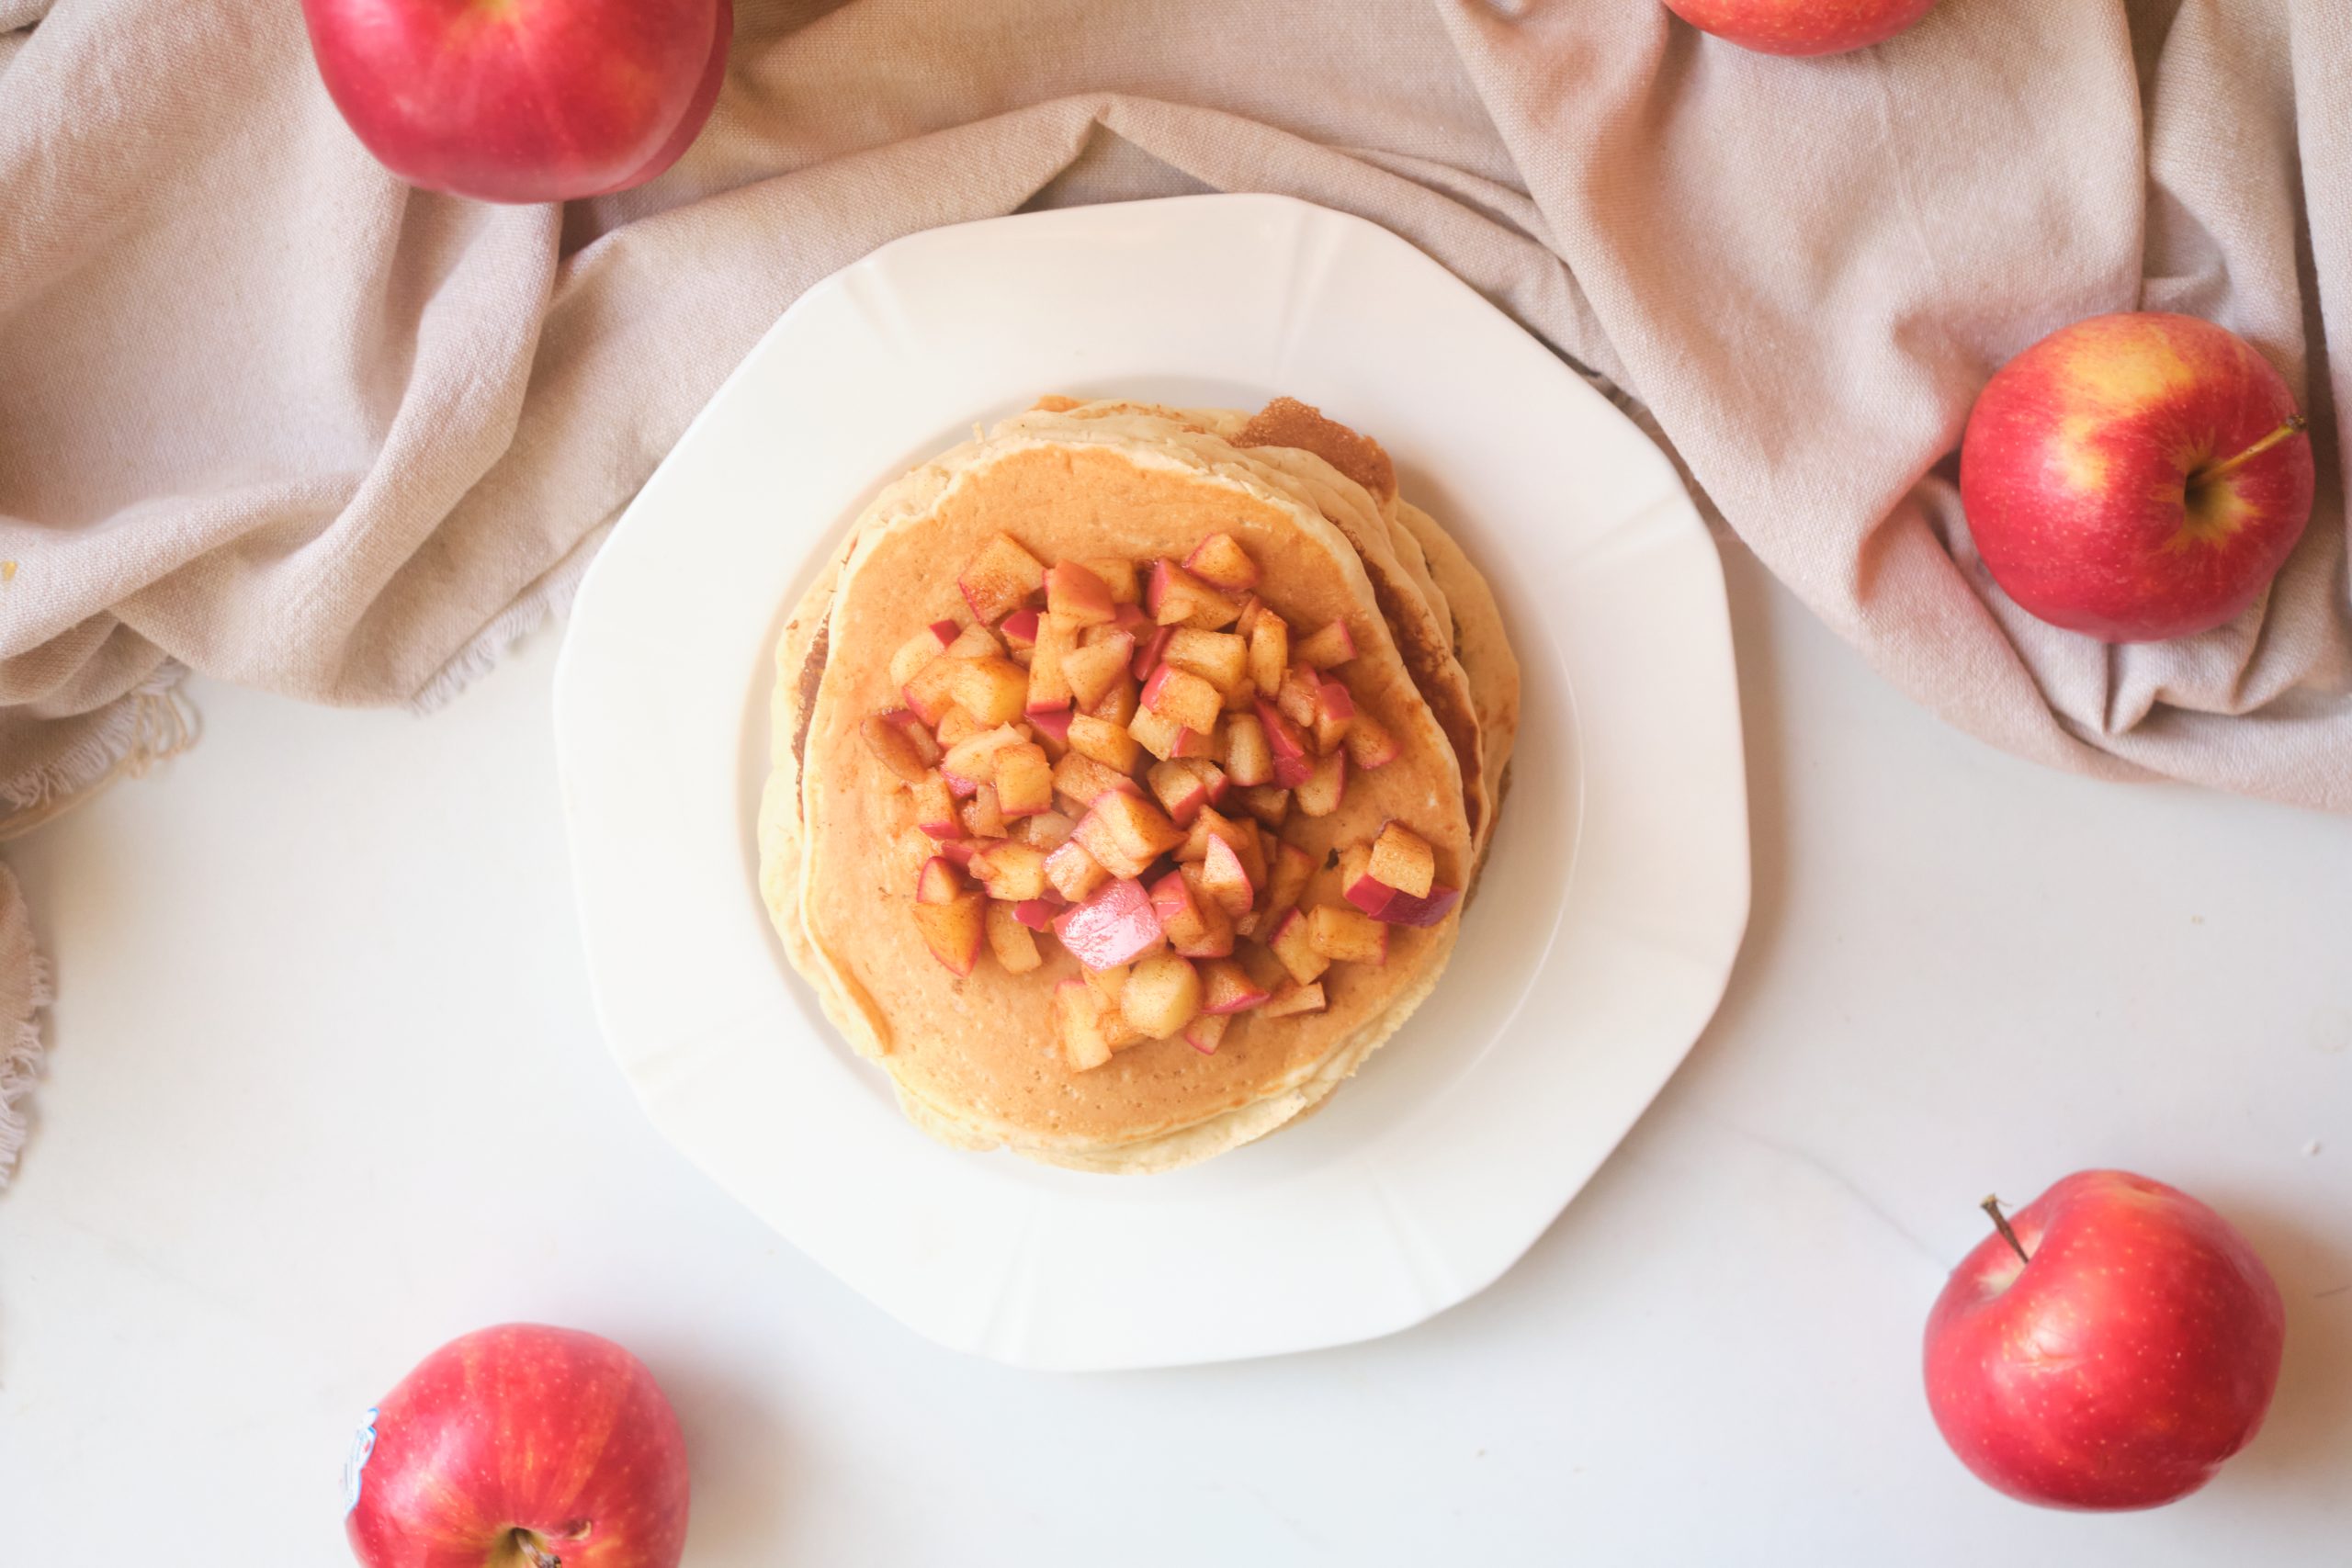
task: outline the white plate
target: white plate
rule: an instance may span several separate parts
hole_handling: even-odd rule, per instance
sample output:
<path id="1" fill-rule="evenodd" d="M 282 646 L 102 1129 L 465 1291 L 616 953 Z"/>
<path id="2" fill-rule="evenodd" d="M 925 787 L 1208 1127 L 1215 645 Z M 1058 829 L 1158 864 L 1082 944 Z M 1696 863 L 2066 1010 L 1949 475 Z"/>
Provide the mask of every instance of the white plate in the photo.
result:
<path id="1" fill-rule="evenodd" d="M 1666 458 L 1577 375 L 1414 247 L 1370 223 L 1281 197 L 1219 196 L 1046 212 L 933 231 L 894 243 L 810 290 L 784 315 L 701 414 L 620 522 L 577 596 L 554 705 L 566 812 L 595 1001 L 613 1052 L 658 1128 L 781 1234 L 908 1325 L 942 1344 L 1029 1367 L 1103 1370 L 1228 1359 L 1346 1343 L 1402 1329 L 1470 1296 L 1507 1269 L 1579 1190 L 1678 1065 L 1717 1003 L 1745 924 L 1748 892 L 1743 763 L 1726 607 L 1713 547 Z M 766 767 L 771 643 L 828 545 L 882 483 L 1045 391 L 1245 407 L 1287 392 L 1377 436 L 1396 458 L 1406 490 L 1453 529 L 1498 588 L 1525 676 L 1525 718 L 1495 851 L 1448 973 L 1431 999 L 1319 1116 L 1202 1167 L 1152 1179 L 1093 1177 L 939 1147 L 900 1119 L 882 1072 L 854 1058 L 783 958 L 756 894 L 755 806 Z"/>

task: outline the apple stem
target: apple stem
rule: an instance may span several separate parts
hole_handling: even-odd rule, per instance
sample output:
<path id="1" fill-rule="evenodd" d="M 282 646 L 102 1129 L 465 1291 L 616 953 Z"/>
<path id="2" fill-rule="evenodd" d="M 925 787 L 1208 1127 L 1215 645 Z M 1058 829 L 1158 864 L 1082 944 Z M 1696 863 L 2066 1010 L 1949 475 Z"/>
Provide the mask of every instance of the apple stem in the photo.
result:
<path id="1" fill-rule="evenodd" d="M 1998 1232 L 2017 1254 L 2021 1262 L 2030 1263 L 2030 1258 L 2020 1242 L 2010 1224 L 2002 1212 L 2000 1200 L 1996 1196 L 1988 1196 L 1981 1205 L 1990 1216 Z"/>
<path id="2" fill-rule="evenodd" d="M 2238 454 L 2212 467 L 2201 468 L 2191 477 L 2199 484 L 2209 483 L 2224 476 L 2283 442 L 2307 430 L 2308 420 L 2299 412 L 2290 415 L 2283 424 Z"/>
<path id="3" fill-rule="evenodd" d="M 513 1532 L 513 1539 L 519 1551 L 534 1568 L 561 1568 L 561 1559 L 544 1549 L 533 1534 L 518 1527 Z"/>

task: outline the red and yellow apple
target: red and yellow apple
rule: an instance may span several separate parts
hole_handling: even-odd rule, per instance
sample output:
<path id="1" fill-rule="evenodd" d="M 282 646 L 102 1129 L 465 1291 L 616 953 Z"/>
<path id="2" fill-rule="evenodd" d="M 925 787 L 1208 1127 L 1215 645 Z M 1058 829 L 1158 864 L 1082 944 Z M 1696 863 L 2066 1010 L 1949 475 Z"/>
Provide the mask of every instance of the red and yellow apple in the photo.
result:
<path id="1" fill-rule="evenodd" d="M 2016 1498 L 2047 1506 L 2087 1510 L 2146 1509 L 2198 1490 L 2259 1430 L 2278 1378 L 2284 1336 L 2284 1305 L 2272 1276 L 2242 1235 L 2214 1210 L 2169 1186 L 2121 1171 L 2096 1170 L 2072 1174 L 2009 1218 L 1987 1199 L 1997 1227 L 1955 1269 L 1930 1314 L 1925 1336 L 1925 1384 L 1933 1418 L 1953 1451 L 1982 1481 Z"/>
<path id="2" fill-rule="evenodd" d="M 1751 51 L 1783 56 L 1815 56 L 1847 51 L 1883 42 L 1909 28 L 1932 9 L 1937 0 L 1664 0 L 1669 9 L 1694 27 Z"/>
<path id="3" fill-rule="evenodd" d="M 522 203 L 572 199 L 625 189 L 650 180 L 673 164 L 702 129 L 720 91 L 732 29 L 732 0 L 302 0 L 313 52 L 328 92 L 361 142 L 393 173 L 414 185 L 485 200 Z"/>
<path id="4" fill-rule="evenodd" d="M 1988 571 L 2012 599 L 2040 619 L 2114 643 L 2158 640 L 2205 631 L 2232 620 L 2256 600 L 2286 560 L 2311 516 L 2315 479 L 2312 445 L 2286 381 L 2254 347 L 2222 327 L 2190 317 L 2142 311 L 2090 318 L 2047 336 L 2002 367 L 1977 400 L 1963 437 L 1960 487 L 1971 534 Z"/>
<path id="5" fill-rule="evenodd" d="M 345 1477 L 347 1538 L 365 1568 L 676 1568 L 683 1555 L 689 1504 L 688 1469 L 680 1423 L 649 1371 L 624 1348 L 589 1333 L 530 1324 L 512 1324 L 469 1333 L 433 1352 L 380 1401 L 356 1442 Z"/>

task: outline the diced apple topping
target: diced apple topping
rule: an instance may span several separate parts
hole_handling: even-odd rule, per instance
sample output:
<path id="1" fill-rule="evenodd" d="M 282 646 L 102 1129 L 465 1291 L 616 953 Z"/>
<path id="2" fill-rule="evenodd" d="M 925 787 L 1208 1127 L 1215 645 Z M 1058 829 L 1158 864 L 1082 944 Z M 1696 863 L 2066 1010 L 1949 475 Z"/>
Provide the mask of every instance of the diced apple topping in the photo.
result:
<path id="1" fill-rule="evenodd" d="M 1108 1063 L 1114 1055 L 1105 1020 L 1114 1007 L 1082 978 L 1059 981 L 1055 989 L 1053 1008 L 1057 1039 L 1070 1067 L 1075 1071 L 1087 1071 Z"/>
<path id="2" fill-rule="evenodd" d="M 1221 693 L 1228 693 L 1249 678 L 1249 649 L 1244 638 L 1232 634 L 1182 627 L 1173 630 L 1162 652 L 1165 664 L 1201 678 Z"/>
<path id="3" fill-rule="evenodd" d="M 1150 1037 L 1163 1039 L 1178 1034 L 1200 1012 L 1201 985 L 1194 966 L 1183 957 L 1163 953 L 1136 963 L 1122 987 L 1119 1010 L 1127 1021 Z"/>
<path id="4" fill-rule="evenodd" d="M 913 786 L 916 825 L 922 832 L 937 840 L 962 837 L 963 829 L 951 788 L 943 775 L 933 771 Z"/>
<path id="5" fill-rule="evenodd" d="M 1316 951 L 1330 960 L 1379 964 L 1386 962 L 1387 926 L 1355 908 L 1319 905 L 1306 914 L 1307 939 Z"/>
<path id="6" fill-rule="evenodd" d="M 1069 678 L 1069 662 L 1077 650 L 1077 626 L 1063 616 L 1048 614 L 1037 621 L 1037 637 L 1027 673 L 1023 706 L 1032 715 L 1066 709 L 1071 705 L 1074 689 Z"/>
<path id="7" fill-rule="evenodd" d="M 1418 898 L 1428 894 L 1435 880 L 1435 852 L 1428 841 L 1398 821 L 1385 823 L 1371 845 L 1365 870 L 1376 880 Z"/>
<path id="8" fill-rule="evenodd" d="M 954 685 L 957 673 L 957 664 L 943 656 L 927 662 L 902 684 L 901 692 L 907 708 L 912 711 L 922 723 L 935 727 L 956 704 Z"/>
<path id="9" fill-rule="evenodd" d="M 1049 808 L 1018 822 L 1014 829 L 1017 836 L 1038 848 L 1049 851 L 1067 841 L 1075 826 L 1075 818 L 1057 809 Z"/>
<path id="10" fill-rule="evenodd" d="M 1141 583 L 1136 563 L 1123 558 L 1087 558 L 1080 563 L 1106 585 L 1114 605 L 1139 605 L 1141 598 Z"/>
<path id="11" fill-rule="evenodd" d="M 1106 883 L 1085 900 L 1062 912 L 1053 923 L 1057 937 L 1080 964 L 1093 970 L 1130 963 L 1156 950 L 1164 939 L 1151 898 L 1140 882 L 1128 877 Z"/>
<path id="12" fill-rule="evenodd" d="M 1241 964 L 1228 957 L 1205 960 L 1199 966 L 1203 985 L 1202 1011 L 1205 1014 L 1219 1015 L 1241 1012 L 1259 1006 L 1267 1000 L 1271 992 L 1254 979 Z"/>
<path id="13" fill-rule="evenodd" d="M 1046 585 L 1046 567 L 1008 535 L 999 533 L 966 565 L 957 584 L 977 620 L 991 624 L 1022 607 L 1030 595 Z"/>
<path id="14" fill-rule="evenodd" d="M 932 954 L 959 977 L 971 974 L 983 942 L 984 895 L 965 887 L 961 874 L 944 856 L 926 860 L 918 877 L 915 913 L 918 929 Z"/>
<path id="15" fill-rule="evenodd" d="M 1376 769 L 1396 759 L 1402 750 L 1393 734 L 1360 709 L 1345 738 L 1344 744 L 1351 761 L 1358 768 L 1366 771 Z"/>
<path id="16" fill-rule="evenodd" d="M 1130 673 L 1138 681 L 1146 680 L 1163 660 L 1165 649 L 1172 640 L 1175 627 L 1160 626 L 1136 634 L 1136 645 L 1130 662 Z"/>
<path id="17" fill-rule="evenodd" d="M 1054 615 L 1080 626 L 1111 623 L 1115 616 L 1115 604 L 1110 588 L 1097 573 L 1075 561 L 1057 562 L 1044 577 L 1048 609 Z"/>
<path id="18" fill-rule="evenodd" d="M 1285 910 L 1296 904 L 1304 893 L 1316 868 L 1315 857 L 1285 840 L 1277 846 L 1267 906 L 1272 911 Z"/>
<path id="19" fill-rule="evenodd" d="M 1294 981 L 1278 989 L 1261 1010 L 1261 1016 L 1271 1019 L 1324 1010 L 1327 1005 L 1324 989 L 1320 982 L 1303 984 Z"/>
<path id="20" fill-rule="evenodd" d="M 1213 733 L 1222 710 L 1222 693 L 1206 680 L 1171 663 L 1164 663 L 1147 679 L 1140 698 L 1143 707 L 1175 724 L 1205 735 Z"/>
<path id="21" fill-rule="evenodd" d="M 963 805 L 959 814 L 967 834 L 972 838 L 988 839 L 1003 838 L 1008 832 L 992 784 L 979 784 Z"/>
<path id="22" fill-rule="evenodd" d="M 1319 682 L 1313 721 L 1313 736 L 1318 750 L 1329 753 L 1340 745 L 1355 717 L 1355 709 L 1349 690 L 1338 681 L 1326 678 Z"/>
<path id="23" fill-rule="evenodd" d="M 1124 673 L 1114 680 L 1103 697 L 1089 710 L 1095 716 L 1123 726 L 1131 724 L 1140 708 L 1138 681 Z"/>
<path id="24" fill-rule="evenodd" d="M 1250 675 L 1261 694 L 1272 694 L 1281 688 L 1289 665 L 1288 633 L 1286 623 L 1277 615 L 1266 610 L 1259 615 L 1250 636 Z"/>
<path id="25" fill-rule="evenodd" d="M 1082 646 L 1057 658 L 1059 676 L 1069 695 L 1079 708 L 1091 713 L 1118 682 L 1127 677 L 1134 650 L 1134 637 L 1125 632 L 1112 632 L 1101 641 Z"/>
<path id="26" fill-rule="evenodd" d="M 1034 931 L 1043 931 L 1050 930 L 1052 920 L 1065 906 L 1057 899 L 1047 897 L 1019 901 L 1011 907 L 1013 918 L 1022 925 Z"/>
<path id="27" fill-rule="evenodd" d="M 979 881 L 990 898 L 1010 903 L 1042 897 L 1046 890 L 1046 852 L 1019 840 L 1004 840 L 974 855 L 968 864 L 969 873 Z"/>
<path id="28" fill-rule="evenodd" d="M 984 725 L 1010 724 L 1023 716 L 1028 691 L 1030 673 L 1001 655 L 971 660 L 944 659 L 932 668 L 948 667 L 955 705 L 961 707 Z M 928 669 L 916 678 L 920 681 L 930 672 Z"/>
<path id="29" fill-rule="evenodd" d="M 1151 886 L 1155 910 L 1159 915 L 1162 931 L 1177 953 L 1189 957 L 1226 957 L 1233 952 L 1234 932 L 1230 918 L 1205 893 L 1193 866 L 1185 865 L 1167 874 Z"/>
<path id="30" fill-rule="evenodd" d="M 1247 787 L 1269 784 L 1272 777 L 1273 759 L 1263 727 L 1254 711 L 1250 711 L 1232 715 L 1225 720 L 1220 755 L 1222 766 L 1233 784 Z"/>
<path id="31" fill-rule="evenodd" d="M 1083 714 L 1072 717 L 1066 735 L 1072 753 L 1096 761 L 1123 774 L 1132 773 L 1141 761 L 1141 748 L 1126 728 L 1104 719 Z"/>
<path id="32" fill-rule="evenodd" d="M 921 735 L 927 743 L 931 738 L 920 726 L 910 729 L 895 722 L 888 716 L 876 716 L 865 719 L 860 727 L 861 737 L 871 752 L 888 771 L 906 783 L 920 784 L 929 768 L 912 736 Z M 935 742 L 931 749 L 936 752 Z"/>
<path id="33" fill-rule="evenodd" d="M 1332 960 L 1312 943 L 1307 916 L 1296 908 L 1293 908 L 1282 917 L 1268 938 L 1267 945 L 1297 984 L 1304 985 L 1318 980 Z"/>
<path id="34" fill-rule="evenodd" d="M 998 656 L 1005 650 L 985 626 L 975 625 L 963 627 L 941 656 L 947 659 L 974 660 Z"/>
<path id="35" fill-rule="evenodd" d="M 1047 882 L 1067 903 L 1080 903 L 1109 879 L 1109 874 L 1080 844 L 1072 840 L 1066 841 L 1047 853 L 1044 868 Z"/>
<path id="36" fill-rule="evenodd" d="M 1209 1014 L 1204 1010 L 1190 1021 L 1181 1032 L 1185 1043 L 1203 1055 L 1214 1055 L 1232 1021 L 1228 1016 Z"/>
<path id="37" fill-rule="evenodd" d="M 1298 662 L 1317 670 L 1326 670 L 1349 661 L 1356 656 L 1357 647 L 1346 620 L 1337 620 L 1326 626 L 1299 643 L 1294 656 Z"/>
<path id="38" fill-rule="evenodd" d="M 996 751 L 994 782 L 1001 813 L 1009 820 L 1050 813 L 1053 802 L 1053 773 L 1043 748 L 1035 742 L 1026 742 Z"/>
<path id="39" fill-rule="evenodd" d="M 1261 785 L 1240 792 L 1239 803 L 1251 817 L 1268 829 L 1279 829 L 1286 819 L 1292 802 L 1292 792 L 1276 785 Z"/>
<path id="40" fill-rule="evenodd" d="M 1216 631 L 1232 624 L 1239 615 L 1239 604 L 1170 560 L 1163 558 L 1155 562 L 1145 589 L 1145 604 L 1156 623 L 1163 626 L 1185 626 Z"/>
<path id="41" fill-rule="evenodd" d="M 1057 794 L 1069 799 L 1080 813 L 1087 810 L 1105 793 L 1137 790 L 1135 781 L 1125 773 L 1072 750 L 1055 764 L 1053 781 Z"/>
<path id="42" fill-rule="evenodd" d="M 1337 812 L 1344 795 L 1347 759 L 1344 752 L 1334 752 L 1317 761 L 1307 779 L 1295 787 L 1294 794 L 1296 806 L 1301 812 L 1309 817 L 1328 816 Z"/>
<path id="43" fill-rule="evenodd" d="M 1295 788 L 1305 783 L 1314 771 L 1316 758 L 1310 736 L 1269 701 L 1261 698 L 1257 704 L 1257 715 L 1272 759 L 1272 781 L 1283 787 Z"/>
<path id="44" fill-rule="evenodd" d="M 1183 568 L 1204 581 L 1228 593 L 1242 593 L 1253 587 L 1259 580 L 1259 569 L 1255 561 L 1230 534 L 1220 532 L 1206 536 L 1186 558 Z"/>
<path id="45" fill-rule="evenodd" d="M 959 629 L 954 622 L 938 622 L 912 637 L 893 654 L 888 668 L 892 688 L 902 688 L 925 666 L 936 660 L 954 640 Z"/>
<path id="46" fill-rule="evenodd" d="M 1040 612 L 1025 608 L 1007 616 L 999 627 L 1006 647 L 1017 653 L 1023 650 L 1034 649 L 1039 636 Z"/>
<path id="47" fill-rule="evenodd" d="M 1049 741 L 1054 748 L 1066 747 L 1068 725 L 1072 715 L 1068 708 L 1042 711 L 1028 711 L 1024 718 L 1038 733 L 1042 741 Z"/>
<path id="48" fill-rule="evenodd" d="M 1127 724 L 1127 733 L 1148 751 L 1159 760 L 1188 757 L 1207 757 L 1214 750 L 1213 735 L 1190 728 L 1150 708 L 1140 707 Z"/>
<path id="49" fill-rule="evenodd" d="M 994 780 L 1000 752 L 1025 744 L 1020 733 L 1007 724 L 977 733 L 957 742 L 947 750 L 939 767 L 952 788 L 958 795 L 970 795 L 980 785 Z"/>
<path id="50" fill-rule="evenodd" d="M 1321 682 L 1316 672 L 1302 666 L 1295 665 L 1284 673 L 1283 681 L 1274 694 L 1275 705 L 1283 715 L 1303 729 L 1311 729 L 1318 711 Z"/>
<path id="51" fill-rule="evenodd" d="M 1073 831 L 1073 841 L 1081 844 L 1097 862 L 1115 877 L 1136 877 L 1161 854 L 1183 842 L 1184 836 L 1157 807 L 1133 794 L 1110 790 L 1098 797 Z"/>
<path id="52" fill-rule="evenodd" d="M 982 731 L 984 728 L 960 707 L 951 706 L 939 721 L 936 729 L 937 744 L 943 748 L 951 749 Z"/>
<path id="53" fill-rule="evenodd" d="M 1255 901 L 1256 887 L 1238 852 L 1225 839 L 1214 838 L 1208 842 L 1199 875 L 1202 886 L 1228 917 L 1238 918 L 1247 914 Z"/>
<path id="54" fill-rule="evenodd" d="M 1148 771 L 1146 779 L 1152 793 L 1175 827 L 1189 827 L 1202 808 L 1211 804 L 1210 788 L 1202 774 L 1195 771 L 1196 763 L 1183 760 L 1170 760 L 1155 762 Z"/>
<path id="55" fill-rule="evenodd" d="M 1019 920 L 1013 905 L 991 901 L 986 906 L 984 930 L 988 945 L 1006 972 L 1015 975 L 1029 973 L 1040 967 L 1044 961 L 1035 942 L 1032 929 Z"/>

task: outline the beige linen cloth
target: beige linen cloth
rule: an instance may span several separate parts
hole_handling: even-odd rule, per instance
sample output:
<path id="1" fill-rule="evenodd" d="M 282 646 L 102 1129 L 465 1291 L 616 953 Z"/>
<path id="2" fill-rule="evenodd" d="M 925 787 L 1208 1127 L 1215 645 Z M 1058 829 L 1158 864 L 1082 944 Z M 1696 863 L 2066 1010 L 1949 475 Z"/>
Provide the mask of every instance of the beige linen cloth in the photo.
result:
<path id="1" fill-rule="evenodd" d="M 2352 7 L 2335 0 L 1956 0 L 1883 48 L 1809 63 L 1758 57 L 1697 35 L 1647 0 L 745 0 L 718 116 L 680 166 L 647 188 L 561 209 L 491 208 L 403 188 L 358 148 L 315 80 L 295 0 L 0 0 L 0 805 L 36 816 L 183 742 L 186 718 L 170 692 L 187 668 L 321 703 L 433 704 L 565 597 L 605 528 L 762 330 L 809 284 L 899 234 L 1031 207 L 1216 189 L 1279 191 L 1371 218 L 1424 248 L 1611 389 L 1668 443 L 1740 539 L 1899 687 L 1964 729 L 2032 759 L 2116 777 L 2155 773 L 2329 809 L 2352 809 L 2352 661 L 2340 429 L 2352 310 Z M 2232 626 L 2171 646 L 2111 649 L 2028 620 L 1988 585 L 1957 505 L 1952 454 L 1973 395 L 1996 366 L 2042 333 L 2086 314 L 2144 306 L 2201 314 L 2248 336 L 2280 367 L 2312 412 L 2322 461 L 2319 513 L 2267 604 Z M 14 883 L 0 875 L 0 1095 L 13 1106 L 33 1067 L 39 963 Z M 0 1114 L 0 1169 L 22 1135 L 19 1107 Z"/>

